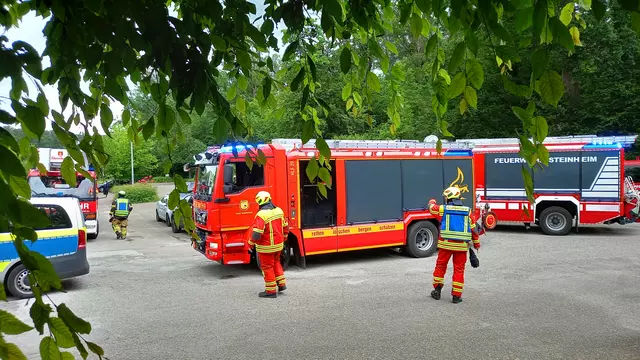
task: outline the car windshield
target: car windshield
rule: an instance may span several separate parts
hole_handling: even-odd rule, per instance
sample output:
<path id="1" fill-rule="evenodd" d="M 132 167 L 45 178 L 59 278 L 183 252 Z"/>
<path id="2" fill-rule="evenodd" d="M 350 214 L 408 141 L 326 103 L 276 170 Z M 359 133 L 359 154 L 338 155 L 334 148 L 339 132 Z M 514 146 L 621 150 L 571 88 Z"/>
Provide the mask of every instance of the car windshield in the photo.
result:
<path id="1" fill-rule="evenodd" d="M 75 197 L 82 200 L 92 200 L 96 198 L 96 193 L 94 187 L 94 183 L 89 179 L 82 177 L 78 177 L 76 187 L 71 187 L 66 183 L 62 177 L 50 176 L 31 176 L 28 181 L 33 195 L 66 196 Z"/>
<path id="2" fill-rule="evenodd" d="M 217 169 L 217 165 L 201 165 L 199 169 L 197 189 L 196 192 L 197 194 L 202 195 L 211 196 L 212 194 L 216 176 Z"/>

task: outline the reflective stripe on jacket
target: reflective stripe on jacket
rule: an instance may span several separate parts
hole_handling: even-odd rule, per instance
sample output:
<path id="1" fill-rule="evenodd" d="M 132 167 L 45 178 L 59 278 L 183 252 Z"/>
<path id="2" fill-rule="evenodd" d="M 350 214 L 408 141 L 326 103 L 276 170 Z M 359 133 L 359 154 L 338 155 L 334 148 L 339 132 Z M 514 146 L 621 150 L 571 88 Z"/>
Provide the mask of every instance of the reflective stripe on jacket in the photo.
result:
<path id="1" fill-rule="evenodd" d="M 117 198 L 115 202 L 115 208 L 114 215 L 117 217 L 127 217 L 129 214 L 129 203 L 128 199 L 124 198 Z"/>
<path id="2" fill-rule="evenodd" d="M 288 223 L 284 215 L 284 212 L 278 206 L 271 209 L 262 209 L 258 211 L 255 218 L 253 228 L 253 238 L 249 242 L 250 247 L 255 244 L 257 252 L 264 253 L 269 253 L 281 251 L 287 234 L 288 234 Z"/>
<path id="3" fill-rule="evenodd" d="M 444 206 L 440 230 L 441 238 L 449 240 L 457 240 L 468 241 L 472 240 L 472 234 L 473 224 L 470 217 L 471 210 L 468 206 L 452 205 L 444 205 Z"/>

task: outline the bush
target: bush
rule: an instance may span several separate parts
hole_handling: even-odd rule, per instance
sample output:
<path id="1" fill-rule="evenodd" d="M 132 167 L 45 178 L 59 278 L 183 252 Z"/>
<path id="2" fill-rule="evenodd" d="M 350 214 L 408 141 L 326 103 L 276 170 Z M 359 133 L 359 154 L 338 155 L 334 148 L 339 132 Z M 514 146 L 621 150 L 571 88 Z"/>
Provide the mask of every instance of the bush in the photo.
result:
<path id="1" fill-rule="evenodd" d="M 113 188 L 113 193 L 116 194 L 123 189 L 126 193 L 126 196 L 132 204 L 138 203 L 153 202 L 159 199 L 156 188 L 152 185 L 148 184 L 136 184 L 132 185 L 123 185 L 117 186 Z"/>
<path id="2" fill-rule="evenodd" d="M 152 177 L 152 182 L 157 183 L 171 183 L 173 182 L 173 178 L 171 177 L 162 176 Z"/>

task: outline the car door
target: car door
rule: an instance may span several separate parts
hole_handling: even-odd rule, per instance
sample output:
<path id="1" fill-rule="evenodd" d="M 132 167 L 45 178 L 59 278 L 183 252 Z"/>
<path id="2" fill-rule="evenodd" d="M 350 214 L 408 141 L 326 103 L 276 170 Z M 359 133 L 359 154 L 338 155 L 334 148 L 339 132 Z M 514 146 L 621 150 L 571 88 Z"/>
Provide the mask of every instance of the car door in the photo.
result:
<path id="1" fill-rule="evenodd" d="M 165 195 L 160 201 L 158 205 L 158 213 L 160 217 L 160 218 L 165 219 L 166 217 L 167 209 L 168 195 Z"/>

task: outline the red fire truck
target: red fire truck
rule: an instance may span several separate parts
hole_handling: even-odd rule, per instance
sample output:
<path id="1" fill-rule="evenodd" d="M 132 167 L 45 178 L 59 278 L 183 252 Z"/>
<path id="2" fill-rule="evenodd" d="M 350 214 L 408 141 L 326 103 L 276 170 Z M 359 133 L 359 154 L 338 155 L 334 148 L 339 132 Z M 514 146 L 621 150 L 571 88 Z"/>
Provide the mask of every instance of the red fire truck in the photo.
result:
<path id="1" fill-rule="evenodd" d="M 518 139 L 465 139 L 452 143 L 460 146 L 462 142 L 473 147 L 476 190 L 480 204 L 488 203 L 491 209 L 485 220 L 488 229 L 495 227 L 496 221 L 502 223 L 524 223 L 527 227 L 532 223 L 538 224 L 547 235 L 564 235 L 584 224 L 614 223 L 625 224 L 636 221 L 640 207 L 640 196 L 629 178 L 625 176 L 624 148 L 633 144 L 638 136 L 600 137 L 589 135 L 584 136 L 550 137 L 546 139 L 545 144 L 550 153 L 549 166 L 531 171 L 519 154 Z M 535 202 L 531 205 L 527 200 L 522 173 L 523 166 L 532 174 Z M 523 210 L 528 208 L 528 214 Z"/>
<path id="2" fill-rule="evenodd" d="M 235 157 L 230 146 L 212 147 L 194 157 L 197 170 L 193 207 L 197 238 L 192 239 L 192 247 L 210 259 L 225 264 L 245 264 L 251 261 L 247 243 L 251 225 L 258 208 L 254 197 L 261 190 L 269 191 L 275 204 L 283 209 L 288 216 L 291 230 L 281 261 L 286 266 L 293 257 L 299 266 L 304 267 L 306 256 L 383 247 L 399 247 L 412 257 L 424 257 L 432 255 L 437 248 L 438 220 L 427 211 L 427 204 L 430 197 L 441 201 L 443 189 L 454 184 L 462 187 L 465 204 L 475 207 L 472 154 L 470 150 L 449 149 L 438 155 L 433 145 L 415 141 L 349 141 L 327 140 L 332 152 L 330 163 L 332 180 L 326 198 L 319 196 L 317 186 L 309 181 L 306 172 L 311 158 L 319 155 L 313 140 L 304 145 L 297 139 L 275 139 L 270 144 L 256 145 L 266 156 L 265 166 L 253 165 L 251 169 L 245 162 L 245 147 L 237 147 Z"/>
<path id="3" fill-rule="evenodd" d="M 28 175 L 28 181 L 32 191 L 32 196 L 68 196 L 78 198 L 82 209 L 87 229 L 87 234 L 90 239 L 94 239 L 98 237 L 99 231 L 99 225 L 97 215 L 98 202 L 97 195 L 96 175 L 91 165 L 87 166 L 88 172 L 94 180 L 85 178 L 81 173 L 76 173 L 76 184 L 72 187 L 66 183 L 61 174 L 60 168 L 63 160 L 68 155 L 66 149 L 38 148 L 39 153 L 40 163 L 43 164 L 47 171 L 45 174 L 41 174 L 38 169 L 32 169 Z M 88 164 L 88 158 L 84 156 L 85 164 Z"/>

